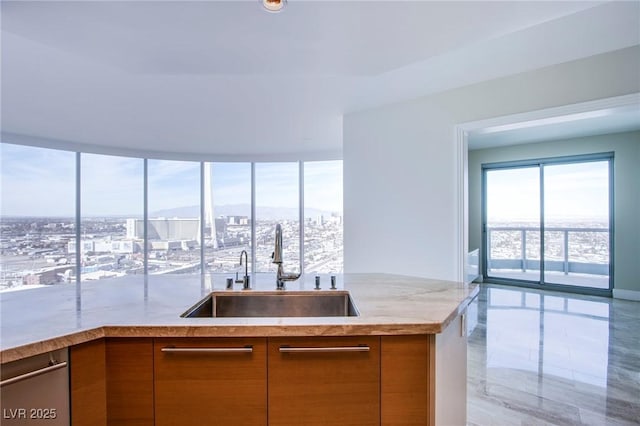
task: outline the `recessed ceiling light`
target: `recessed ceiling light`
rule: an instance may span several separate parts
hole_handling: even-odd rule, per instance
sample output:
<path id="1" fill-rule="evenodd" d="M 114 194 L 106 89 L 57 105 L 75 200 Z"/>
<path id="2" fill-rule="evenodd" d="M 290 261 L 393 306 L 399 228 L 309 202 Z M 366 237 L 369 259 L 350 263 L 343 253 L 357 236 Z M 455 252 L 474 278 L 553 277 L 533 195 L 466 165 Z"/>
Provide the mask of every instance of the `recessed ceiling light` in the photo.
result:
<path id="1" fill-rule="evenodd" d="M 283 10 L 287 4 L 287 0 L 260 0 L 265 10 L 272 13 L 277 13 Z"/>

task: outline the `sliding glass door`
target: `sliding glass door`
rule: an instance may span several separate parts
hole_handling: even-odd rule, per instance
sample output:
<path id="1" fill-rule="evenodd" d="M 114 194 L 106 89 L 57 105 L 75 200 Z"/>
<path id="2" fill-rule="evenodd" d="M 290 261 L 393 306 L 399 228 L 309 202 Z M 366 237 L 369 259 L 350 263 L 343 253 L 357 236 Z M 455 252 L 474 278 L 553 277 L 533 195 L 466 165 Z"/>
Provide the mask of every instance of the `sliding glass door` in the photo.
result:
<path id="1" fill-rule="evenodd" d="M 611 190 L 612 154 L 557 158 L 513 163 L 499 163 L 483 165 L 483 231 L 484 245 L 483 264 L 485 277 L 492 281 L 529 285 L 556 286 L 586 292 L 607 291 L 611 289 L 611 227 L 612 195 Z"/>
<path id="2" fill-rule="evenodd" d="M 598 161 L 564 164 L 543 165 L 544 211 L 544 282 L 548 283 L 605 289 L 609 288 L 609 161 Z"/>
<path id="3" fill-rule="evenodd" d="M 535 166 L 513 168 L 505 168 L 486 170 L 485 177 L 486 223 L 484 228 L 486 241 L 486 267 L 488 276 L 502 278 L 538 282 L 540 277 L 540 185 L 539 168 Z"/>

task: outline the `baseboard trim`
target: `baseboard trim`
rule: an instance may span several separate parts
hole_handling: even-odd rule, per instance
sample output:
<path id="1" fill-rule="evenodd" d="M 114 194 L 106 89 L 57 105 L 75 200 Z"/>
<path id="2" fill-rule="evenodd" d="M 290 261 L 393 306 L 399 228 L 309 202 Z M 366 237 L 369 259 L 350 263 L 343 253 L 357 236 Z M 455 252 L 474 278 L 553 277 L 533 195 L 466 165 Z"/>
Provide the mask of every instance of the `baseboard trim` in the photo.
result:
<path id="1" fill-rule="evenodd" d="M 613 298 L 620 299 L 631 300 L 636 301 L 640 301 L 640 291 L 627 290 L 619 289 L 613 289 Z"/>

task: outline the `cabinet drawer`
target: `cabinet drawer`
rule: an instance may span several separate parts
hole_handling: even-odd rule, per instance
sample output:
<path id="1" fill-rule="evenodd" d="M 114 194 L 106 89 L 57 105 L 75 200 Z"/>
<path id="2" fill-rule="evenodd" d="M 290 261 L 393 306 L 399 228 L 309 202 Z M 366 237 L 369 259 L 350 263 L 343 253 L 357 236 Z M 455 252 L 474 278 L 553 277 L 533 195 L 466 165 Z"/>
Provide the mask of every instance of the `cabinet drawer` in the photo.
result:
<path id="1" fill-rule="evenodd" d="M 269 422 L 270 426 L 297 425 L 355 425 L 353 426 L 380 425 L 380 338 L 370 336 L 356 337 L 270 338 L 268 347 L 269 401 Z"/>
<path id="2" fill-rule="evenodd" d="M 215 339 L 154 339 L 154 369 L 156 425 L 208 424 L 213 425 L 267 425 L 267 385 L 266 338 L 217 338 Z"/>

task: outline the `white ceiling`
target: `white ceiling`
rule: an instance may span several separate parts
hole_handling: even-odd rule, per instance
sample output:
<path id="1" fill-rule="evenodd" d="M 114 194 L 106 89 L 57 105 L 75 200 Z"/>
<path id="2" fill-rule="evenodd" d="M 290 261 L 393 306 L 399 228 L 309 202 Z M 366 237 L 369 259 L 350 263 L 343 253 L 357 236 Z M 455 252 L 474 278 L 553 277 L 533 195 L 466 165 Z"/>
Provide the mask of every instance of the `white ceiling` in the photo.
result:
<path id="1" fill-rule="evenodd" d="M 639 44 L 640 2 L 536 1 L 487 2 L 385 1 L 321 1 L 290 0 L 284 12 L 272 15 L 261 10 L 258 1 L 42 1 L 2 1 L 2 133 L 34 136 L 85 144 L 153 151 L 237 155 L 266 155 L 339 156 L 342 148 L 342 115 L 346 113 Z"/>

